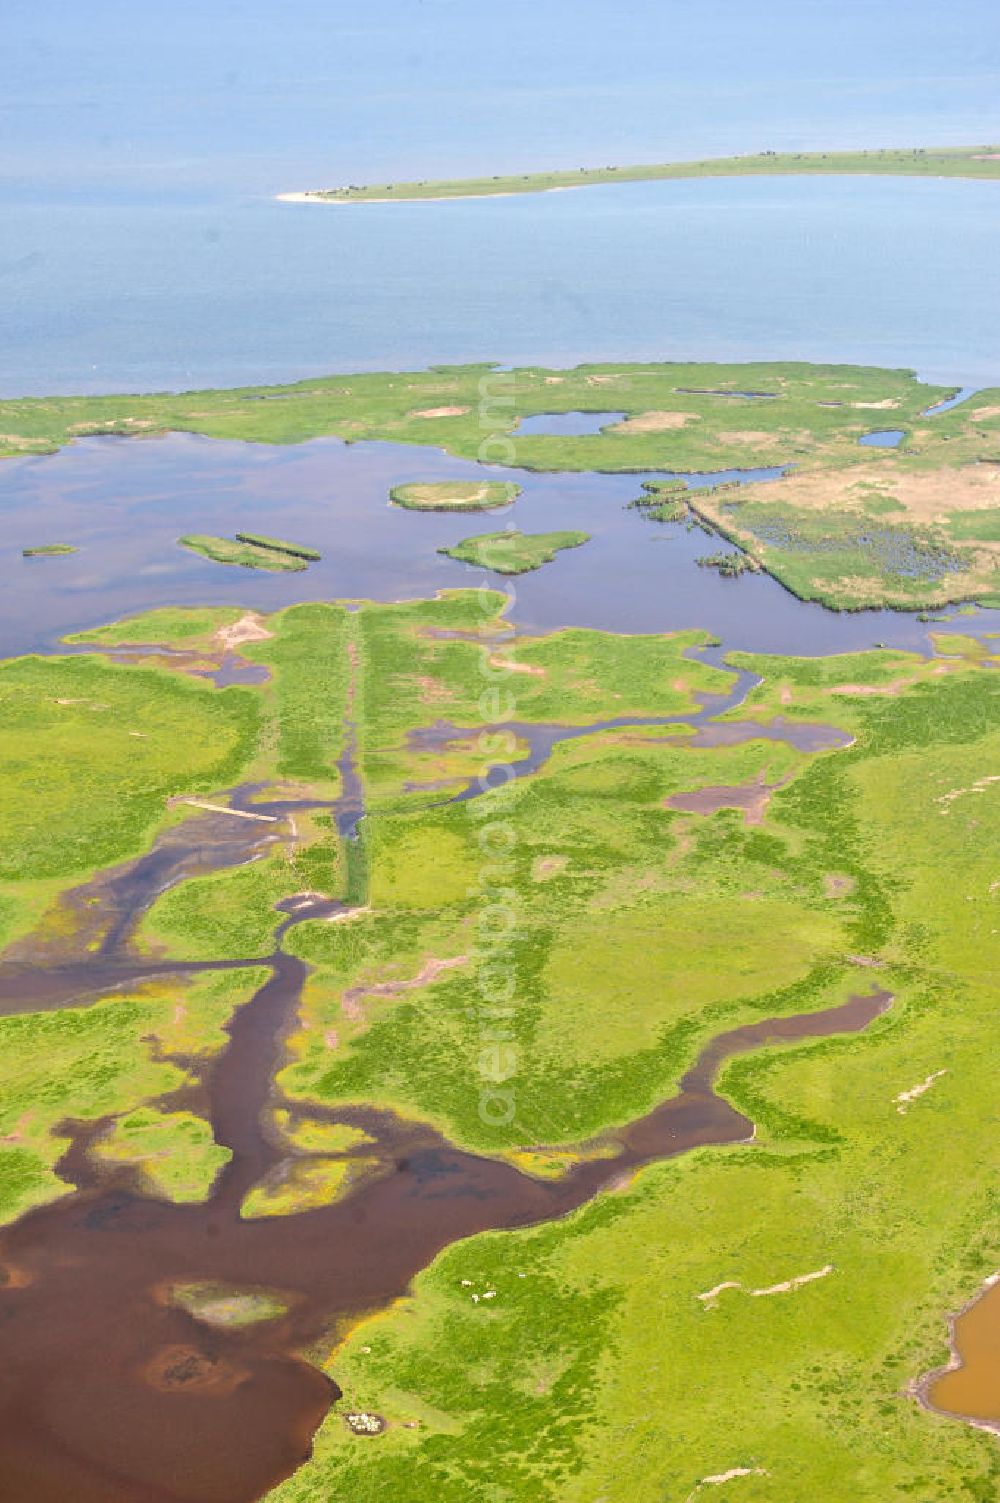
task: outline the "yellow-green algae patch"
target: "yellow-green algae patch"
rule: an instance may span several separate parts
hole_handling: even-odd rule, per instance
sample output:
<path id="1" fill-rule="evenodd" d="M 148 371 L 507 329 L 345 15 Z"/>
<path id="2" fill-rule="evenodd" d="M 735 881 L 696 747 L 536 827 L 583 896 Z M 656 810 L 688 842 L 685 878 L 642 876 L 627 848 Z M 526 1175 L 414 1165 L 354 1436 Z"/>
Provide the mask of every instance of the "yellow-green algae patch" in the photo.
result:
<path id="1" fill-rule="evenodd" d="M 322 1206 L 342 1197 L 356 1177 L 365 1161 L 316 1156 L 285 1161 L 271 1177 L 253 1188 L 244 1199 L 240 1213 L 244 1220 L 293 1214 Z"/>
<path id="2" fill-rule="evenodd" d="M 166 1291 L 168 1302 L 186 1311 L 203 1324 L 224 1329 L 237 1329 L 277 1319 L 287 1313 L 289 1306 L 286 1300 L 270 1290 L 249 1289 L 217 1283 L 175 1284 Z"/>
<path id="3" fill-rule="evenodd" d="M 330 1154 L 348 1150 L 373 1142 L 371 1136 L 362 1130 L 345 1124 L 298 1118 L 287 1110 L 279 1109 L 274 1112 L 275 1125 L 289 1144 L 304 1153 L 315 1154 Z"/>

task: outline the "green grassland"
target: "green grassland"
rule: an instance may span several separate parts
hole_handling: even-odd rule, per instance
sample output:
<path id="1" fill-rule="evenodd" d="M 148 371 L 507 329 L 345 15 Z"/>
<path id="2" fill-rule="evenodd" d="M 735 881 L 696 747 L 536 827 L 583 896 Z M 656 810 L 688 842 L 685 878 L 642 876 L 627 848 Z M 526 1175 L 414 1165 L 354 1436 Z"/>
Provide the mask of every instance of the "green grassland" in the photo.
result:
<path id="1" fill-rule="evenodd" d="M 252 864 L 189 880 L 165 892 L 152 907 L 139 929 L 139 943 L 154 953 L 194 960 L 221 958 L 233 959 L 252 954 L 265 955 L 272 951 L 276 903 L 294 893 L 309 891 L 336 897 L 345 895 L 346 875 L 342 853 L 332 831 L 329 814 L 296 815 L 297 840 L 283 845 L 271 855 Z"/>
<path id="2" fill-rule="evenodd" d="M 264 708 L 267 722 L 260 736 L 277 774 L 337 792 L 337 762 L 342 751 L 344 716 L 350 675 L 347 650 L 349 610 L 340 603 L 310 602 L 285 609 L 265 618 L 250 616 L 265 634 L 260 639 L 245 641 L 238 647 L 241 654 L 269 669 L 271 681 L 250 699 Z M 219 651 L 218 635 L 248 614 L 236 607 L 182 609 L 162 608 L 66 637 L 67 644 L 112 648 L 121 645 L 155 644 L 171 648 Z M 176 682 L 178 674 L 153 681 L 168 684 Z M 316 694 L 317 681 L 323 684 L 323 694 Z"/>
<path id="3" fill-rule="evenodd" d="M 506 575 L 514 575 L 533 571 L 552 561 L 560 551 L 578 547 L 590 540 L 590 534 L 577 531 L 560 531 L 548 533 L 526 534 L 514 530 L 471 537 L 451 547 L 444 547 L 437 551 L 459 561 Z"/>
<path id="4" fill-rule="evenodd" d="M 26 558 L 60 556 L 72 554 L 78 551 L 75 545 L 57 543 L 29 547 L 22 550 L 22 556 Z"/>
<path id="5" fill-rule="evenodd" d="M 241 687 L 215 691 L 198 681 L 136 668 L 119 668 L 88 657 L 48 658 L 29 657 L 0 663 L 0 774 L 0 880 L 15 881 L 73 876 L 139 853 L 163 816 L 169 795 L 204 792 L 233 782 L 255 753 L 261 727 L 257 697 Z"/>
<path id="6" fill-rule="evenodd" d="M 466 179 L 426 180 L 338 187 L 308 191 L 309 198 L 344 203 L 463 198 L 532 193 L 620 182 L 757 175 L 854 174 L 952 176 L 988 179 L 1000 178 L 1000 148 L 988 145 L 950 148 L 878 149 L 857 151 L 797 152 L 762 151 L 758 153 L 690 161 L 567 169 L 519 174 L 492 175 Z"/>
<path id="7" fill-rule="evenodd" d="M 1000 753 L 1000 690 L 972 656 L 931 661 L 888 651 L 829 660 L 740 658 L 767 679 L 744 713 L 840 723 L 857 736 L 852 748 L 811 757 L 770 742 L 710 750 L 664 744 L 655 731 L 606 733 L 560 747 L 547 767 L 514 789 L 501 811 L 516 835 L 510 871 L 490 876 L 516 892 L 518 1115 L 509 1130 L 486 1129 L 475 1112 L 477 1035 L 470 999 L 476 943 L 476 819 L 463 807 L 378 819 L 370 835 L 371 910 L 352 924 L 298 929 L 293 944 L 318 967 L 282 1086 L 300 1101 L 379 1100 L 437 1121 L 459 1140 L 502 1153 L 536 1142 L 573 1144 L 602 1124 L 629 1119 L 668 1091 L 707 1035 L 752 1017 L 828 1005 L 851 990 L 892 989 L 896 1003 L 864 1036 L 748 1055 L 727 1067 L 722 1086 L 759 1124 L 754 1148 L 708 1151 L 650 1169 L 561 1224 L 474 1239 L 444 1252 L 400 1305 L 360 1325 L 329 1357 L 346 1397 L 320 1432 L 314 1459 L 272 1495 L 277 1503 L 315 1503 L 330 1496 L 523 1503 L 690 1499 L 702 1478 L 745 1467 L 732 1492 L 758 1503 L 993 1499 L 1000 1471 L 992 1437 L 919 1411 L 905 1385 L 945 1357 L 945 1320 L 996 1265 L 1000 1244 L 989 1040 L 996 1028 L 991 979 L 1000 960 L 992 852 L 1000 826 L 997 785 L 974 791 Z M 675 789 L 744 782 L 762 773 L 777 788 L 759 827 L 729 809 L 710 816 L 671 814 L 662 802 Z M 363 1016 L 345 1020 L 337 1002 L 345 987 L 417 975 L 426 955 L 470 959 L 421 989 L 362 1000 Z M 390 1428 L 363 1451 L 339 1417 L 345 1408 L 384 1413 Z M 802 1289 L 757 1299 L 745 1292 L 832 1266 Z M 901 1115 L 893 1098 L 940 1069 L 935 1088 Z M 740 1283 L 707 1308 L 697 1295 L 730 1278 Z M 472 1302 L 470 1291 L 496 1290 L 490 1306 Z M 334 1025 L 337 1048 L 319 1042 Z"/>
<path id="8" fill-rule="evenodd" d="M 211 535 L 191 534 L 177 539 L 180 545 L 208 559 L 222 564 L 276 572 L 300 572 L 307 567 L 307 559 L 300 554 L 294 554 L 286 548 L 279 549 L 269 545 L 262 545 L 252 542 L 245 536 L 235 540 Z"/>
<path id="9" fill-rule="evenodd" d="M 997 393 L 987 392 L 924 423 L 921 413 L 953 390 L 919 382 L 909 370 L 792 362 L 587 364 L 564 370 L 529 365 L 502 372 L 489 364 L 441 366 L 415 372 L 336 375 L 287 385 L 145 395 L 24 398 L 0 401 L 0 455 L 48 451 L 93 433 L 197 432 L 207 436 L 270 443 L 294 443 L 332 434 L 348 440 L 382 439 L 440 448 L 474 461 L 487 440 L 486 462 L 535 470 L 634 472 L 669 469 L 712 472 L 728 468 L 793 463 L 799 466 L 892 463 L 898 451 L 872 452 L 856 440 L 888 420 L 908 433 L 903 445 L 909 450 L 917 431 L 922 456 L 937 463 L 957 463 L 980 452 L 982 436 L 997 430 L 995 417 L 972 421 L 971 412 L 997 403 Z M 517 433 L 517 424 L 527 416 L 570 411 L 625 412 L 630 421 L 613 424 L 597 434 L 574 437 Z M 467 494 L 468 482 L 445 482 Z M 509 436 L 513 451 L 500 441 Z"/>
<path id="10" fill-rule="evenodd" d="M 88 434 L 189 432 L 254 442 L 296 443 L 324 435 L 426 445 L 490 466 L 540 471 L 702 472 L 786 467 L 784 479 L 754 482 L 736 495 L 725 486 L 686 492 L 685 505 L 799 595 L 840 609 L 883 603 L 912 610 L 953 601 L 1000 599 L 1000 543 L 994 519 L 1000 507 L 995 461 L 1000 457 L 1000 392 L 985 390 L 950 410 L 927 417 L 926 410 L 951 392 L 919 382 L 910 370 L 787 363 L 585 365 L 561 371 L 534 366 L 501 371 L 487 364 L 434 367 L 426 371 L 335 376 L 287 385 L 156 395 L 18 399 L 0 402 L 0 456 L 47 452 Z M 472 477 L 466 481 L 415 483 L 393 488 L 392 503 L 418 509 L 477 510 L 506 505 L 518 494 L 516 482 Z M 593 434 L 573 437 L 522 433 L 518 425 L 527 416 L 575 411 L 626 415 Z M 199 540 L 197 547 L 224 562 L 299 568 L 305 559 L 224 539 Z M 860 438 L 889 422 L 905 434 L 899 449 L 862 447 Z M 647 513 L 659 521 L 685 514 L 673 491 Z"/>
<path id="11" fill-rule="evenodd" d="M 860 1036 L 755 1052 L 727 1065 L 721 1089 L 758 1124 L 753 1146 L 699 1152 L 648 1168 L 563 1222 L 456 1244 L 420 1275 L 407 1299 L 362 1323 L 323 1356 L 346 1394 L 318 1435 L 314 1458 L 271 1495 L 275 1503 L 324 1503 L 332 1497 L 442 1503 L 700 1503 L 702 1479 L 745 1468 L 730 1490 L 753 1503 L 992 1503 L 1000 1478 L 994 1438 L 919 1410 L 905 1387 L 946 1356 L 945 1312 L 958 1307 L 1000 1261 L 993 1057 L 1000 936 L 994 855 L 1000 833 L 1000 694 L 991 642 L 942 630 L 932 659 L 892 650 L 818 659 L 732 654 L 764 680 L 729 718 L 836 724 L 855 738 L 847 749 L 809 754 L 772 739 L 707 749 L 683 726 L 605 729 L 558 746 L 545 765 L 487 802 L 434 807 L 406 781 L 461 780 L 511 748 L 478 742 L 512 720 L 592 725 L 618 715 L 682 715 L 730 675 L 685 657 L 705 633 L 629 637 L 579 630 L 516 641 L 504 635 L 503 595 L 469 589 L 403 605 L 300 605 L 265 619 L 271 636 L 241 649 L 272 671 L 259 687 L 219 690 L 176 669 L 110 665 L 93 656 L 0 664 L 0 694 L 15 727 L 5 751 L 6 851 L 16 927 L 38 894 L 145 847 L 165 817 L 165 791 L 216 791 L 243 776 L 300 789 L 333 789 L 349 704 L 372 809 L 359 851 L 346 856 L 319 814 L 265 861 L 173 888 L 152 908 L 140 939 L 188 955 L 239 956 L 266 939 L 275 899 L 305 887 L 355 893 L 360 911 L 342 923 L 304 922 L 286 941 L 312 968 L 274 1105 L 294 1106 L 300 1170 L 281 1187 L 256 1185 L 244 1213 L 281 1216 L 348 1192 L 336 1148 L 308 1107 L 375 1101 L 438 1124 L 455 1142 L 550 1173 L 603 1128 L 631 1120 L 670 1093 L 704 1042 L 738 1023 L 817 1009 L 881 986 L 895 993 L 892 1009 Z M 128 1166 L 159 1196 L 203 1196 L 220 1162 L 199 1118 L 154 1102 L 188 1078 L 183 1059 L 219 1049 L 226 1020 L 261 977 L 248 970 L 106 998 L 90 1008 L 0 1020 L 0 1215 L 65 1192 L 56 1172 L 63 1119 L 113 1119 L 97 1153 L 109 1171 Z M 515 1121 L 500 1129 L 478 1114 L 484 907 L 499 897 L 513 909 Z M 202 610 L 121 623 L 98 641 L 204 642 L 219 623 Z M 754 784 L 771 790 L 756 819 L 737 807 L 687 814 L 667 807 L 672 794 Z M 466 743 L 437 752 L 407 750 L 409 733 L 440 718 L 472 731 Z M 348 1408 L 385 1414 L 385 1434 L 360 1440 L 342 1422 Z M 748 1293 L 830 1267 L 821 1279 L 764 1298 Z M 942 1069 L 933 1087 L 901 1113 L 895 1097 Z M 500 850 L 480 839 L 490 825 L 507 831 Z M 733 1279 L 712 1305 L 697 1295 Z"/>
<path id="12" fill-rule="evenodd" d="M 521 487 L 511 482 L 472 482 L 432 482 L 404 484 L 393 487 L 389 492 L 392 503 L 405 509 L 425 511 L 479 511 L 499 508 L 511 504 L 520 493 Z"/>
<path id="13" fill-rule="evenodd" d="M 860 507 L 852 504 L 863 485 L 844 489 L 838 498 L 841 504 L 806 510 L 785 503 L 779 482 L 771 486 L 747 486 L 745 496 L 709 494 L 690 499 L 690 509 L 742 549 L 741 567 L 770 573 L 799 598 L 843 610 L 865 609 L 877 605 L 900 609 L 930 608 L 972 600 L 984 605 L 1000 604 L 1000 538 L 995 511 L 955 512 L 952 517 L 911 522 L 903 505 L 886 507 L 881 498 L 862 496 Z M 756 499 L 765 489 L 769 500 Z"/>
<path id="14" fill-rule="evenodd" d="M 343 605 L 317 602 L 294 606 L 267 619 L 274 638 L 249 644 L 242 649 L 247 657 L 270 668 L 274 682 L 264 696 L 273 707 L 273 724 L 275 768 L 280 775 L 336 791 L 350 672 L 347 653 L 349 618 Z M 317 682 L 324 686 L 321 695 L 316 692 Z"/>

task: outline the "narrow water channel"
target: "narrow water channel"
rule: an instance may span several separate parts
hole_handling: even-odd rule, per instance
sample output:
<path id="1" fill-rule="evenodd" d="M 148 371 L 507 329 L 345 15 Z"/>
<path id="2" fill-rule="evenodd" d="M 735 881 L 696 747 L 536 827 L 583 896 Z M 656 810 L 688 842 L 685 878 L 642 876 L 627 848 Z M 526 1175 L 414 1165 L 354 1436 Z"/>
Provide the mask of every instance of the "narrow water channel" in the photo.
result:
<path id="1" fill-rule="evenodd" d="M 559 1182 L 535 1180 L 508 1163 L 461 1150 L 428 1125 L 365 1108 L 321 1108 L 322 1119 L 364 1127 L 366 1170 L 343 1200 L 299 1214 L 243 1221 L 239 1210 L 247 1191 L 289 1154 L 269 1133 L 266 1117 L 309 967 L 283 950 L 284 935 L 298 922 L 335 915 L 344 905 L 315 895 L 297 895 L 279 903 L 273 954 L 236 961 L 179 963 L 138 959 L 129 945 L 141 915 L 166 884 L 255 855 L 275 826 L 209 812 L 163 835 L 148 856 L 104 876 L 75 896 L 104 926 L 98 947 L 48 964 L 25 943 L 0 969 L 0 1011 L 29 1011 L 77 1002 L 151 974 L 182 974 L 225 966 L 266 965 L 269 977 L 231 1017 L 225 1049 L 204 1071 L 203 1087 L 215 1139 L 232 1154 L 205 1204 L 173 1204 L 149 1196 L 128 1166 L 100 1165 L 87 1148 L 104 1124 L 66 1124 L 72 1141 L 60 1169 L 75 1190 L 0 1230 L 0 1317 L 4 1358 L 0 1374 L 0 1497 L 22 1503 L 252 1503 L 308 1458 L 312 1435 L 339 1394 L 334 1384 L 302 1355 L 336 1323 L 386 1306 L 447 1245 L 484 1230 L 524 1227 L 566 1215 L 642 1165 L 707 1145 L 749 1141 L 754 1125 L 714 1091 L 719 1068 L 733 1054 L 765 1045 L 860 1031 L 892 1000 L 882 990 L 821 1012 L 757 1023 L 720 1034 L 705 1047 L 672 1096 L 643 1117 L 603 1136 L 611 1155 L 580 1162 Z M 275 1289 L 288 1307 L 280 1317 L 241 1328 L 212 1328 L 170 1302 L 171 1288 L 193 1282 Z M 364 810 L 350 707 L 335 818 L 342 837 L 353 839 Z M 662 719 L 702 726 L 736 702 L 753 680 L 741 675 L 729 696 L 716 696 L 693 715 Z M 596 728 L 546 727 L 518 772 L 534 771 L 559 738 Z M 295 806 L 288 801 L 265 802 L 243 787 L 231 803 L 278 819 Z"/>

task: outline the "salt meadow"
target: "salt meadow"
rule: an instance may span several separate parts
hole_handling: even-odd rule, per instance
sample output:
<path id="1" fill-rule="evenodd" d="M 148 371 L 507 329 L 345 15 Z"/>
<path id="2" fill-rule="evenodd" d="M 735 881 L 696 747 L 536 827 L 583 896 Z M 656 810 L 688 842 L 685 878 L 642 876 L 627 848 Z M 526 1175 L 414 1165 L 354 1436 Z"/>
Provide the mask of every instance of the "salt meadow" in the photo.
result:
<path id="1" fill-rule="evenodd" d="M 152 1499 L 169 1473 L 178 1499 L 469 1499 L 490 1487 L 506 1500 L 685 1499 L 727 1479 L 757 1499 L 991 1498 L 999 1476 L 994 1437 L 948 1414 L 999 1424 L 993 1359 L 971 1335 L 968 1366 L 947 1377 L 948 1321 L 997 1267 L 988 1037 L 993 1015 L 995 756 L 1000 734 L 992 508 L 1000 399 L 984 389 L 937 413 L 953 389 L 895 369 L 767 364 L 455 368 L 176 396 L 10 401 L 2 412 L 13 650 L 2 664 L 0 1258 L 19 1411 L 5 1410 L 0 1482 L 12 1497 Z M 229 567 L 176 546 L 188 527 L 209 541 L 309 565 L 292 573 Z M 511 443 L 517 469 L 479 463 L 483 390 Z M 45 562 L 19 557 L 46 533 L 79 552 Z M 738 579 L 697 565 L 713 553 L 754 564 Z M 525 575 L 486 574 L 498 536 Z M 892 416 L 898 448 L 861 445 Z M 490 967 L 506 995 L 483 996 Z"/>

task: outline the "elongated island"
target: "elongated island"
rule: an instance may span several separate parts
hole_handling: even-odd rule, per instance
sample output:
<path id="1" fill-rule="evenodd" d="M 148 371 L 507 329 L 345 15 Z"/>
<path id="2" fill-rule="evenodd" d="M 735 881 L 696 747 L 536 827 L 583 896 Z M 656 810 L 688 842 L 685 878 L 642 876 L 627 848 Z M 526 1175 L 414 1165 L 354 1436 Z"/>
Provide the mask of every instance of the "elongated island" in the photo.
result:
<path id="1" fill-rule="evenodd" d="M 520 174 L 499 174 L 467 179 L 434 179 L 332 187 L 277 194 L 285 202 L 335 203 L 390 202 L 518 195 L 613 183 L 671 179 L 762 175 L 841 174 L 866 174 L 1000 179 L 1000 145 L 894 148 L 846 151 L 780 152 L 765 150 L 751 154 L 688 161 L 568 168 Z"/>

